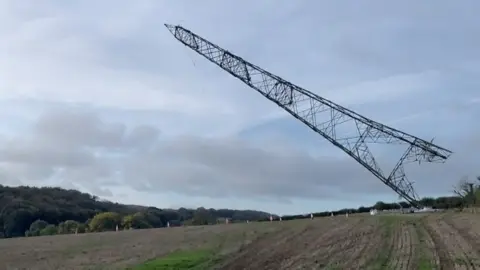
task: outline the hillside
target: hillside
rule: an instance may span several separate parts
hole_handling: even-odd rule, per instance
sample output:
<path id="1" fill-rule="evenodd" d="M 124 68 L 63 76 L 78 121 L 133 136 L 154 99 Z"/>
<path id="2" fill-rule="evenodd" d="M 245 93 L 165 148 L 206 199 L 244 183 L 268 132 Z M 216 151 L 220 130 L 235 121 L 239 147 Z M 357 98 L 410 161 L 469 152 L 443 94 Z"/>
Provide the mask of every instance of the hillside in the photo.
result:
<path id="1" fill-rule="evenodd" d="M 148 224 L 153 227 L 159 227 L 166 226 L 167 222 L 173 224 L 180 224 L 193 220 L 195 215 L 200 216 L 205 219 L 200 222 L 198 217 L 195 222 L 212 223 L 219 219 L 227 218 L 238 221 L 267 219 L 271 214 L 263 212 L 251 210 L 211 209 L 200 208 L 196 209 L 190 209 L 182 208 L 175 210 L 133 205 L 127 205 L 100 200 L 95 196 L 75 190 L 70 190 L 54 187 L 44 187 L 40 188 L 24 186 L 18 187 L 9 187 L 0 185 L 0 237 L 12 237 L 23 236 L 33 222 L 37 220 L 42 220 L 49 224 L 58 225 L 66 221 L 74 221 L 80 223 L 88 223 L 97 213 L 113 212 L 122 217 L 139 213 L 148 214 L 152 220 L 152 214 L 155 219 Z"/>
<path id="2" fill-rule="evenodd" d="M 195 209 L 160 209 L 153 207 L 121 204 L 102 200 L 95 196 L 75 190 L 70 190 L 54 187 L 44 187 L 40 188 L 24 186 L 18 187 L 9 187 L 0 185 L 0 237 L 32 236 L 50 234 L 65 234 L 79 232 L 88 232 L 122 229 L 158 228 L 168 226 L 217 224 L 215 223 L 224 222 L 227 217 L 233 222 L 256 221 L 269 221 L 270 214 L 265 212 L 249 210 L 215 209 L 206 209 L 202 207 Z M 357 213 L 368 212 L 373 208 L 380 210 L 404 208 L 410 207 L 406 202 L 395 203 L 377 202 L 375 205 L 355 208 L 313 213 L 314 216 L 341 215 L 347 213 Z M 437 208 L 445 208 L 460 207 L 465 204 L 465 199 L 458 196 L 449 196 L 451 197 L 424 198 L 420 201 L 421 205 Z M 283 216 L 283 220 L 309 218 L 311 213 L 298 215 Z"/>

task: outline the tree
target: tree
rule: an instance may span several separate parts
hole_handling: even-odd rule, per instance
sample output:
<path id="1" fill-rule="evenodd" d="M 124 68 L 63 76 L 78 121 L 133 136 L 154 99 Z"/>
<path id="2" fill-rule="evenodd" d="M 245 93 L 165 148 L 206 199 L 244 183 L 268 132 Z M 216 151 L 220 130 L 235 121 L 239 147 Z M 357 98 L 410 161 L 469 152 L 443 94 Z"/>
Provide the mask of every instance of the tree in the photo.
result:
<path id="1" fill-rule="evenodd" d="M 29 230 L 27 230 L 26 235 L 27 236 L 38 236 L 40 235 L 40 231 L 42 230 L 49 225 L 46 221 L 42 220 L 35 220 L 30 226 Z"/>
<path id="2" fill-rule="evenodd" d="M 192 220 L 192 224 L 195 225 L 203 225 L 214 224 L 216 223 L 216 219 L 212 217 L 210 211 L 202 207 L 199 207 L 195 212 Z"/>
<path id="3" fill-rule="evenodd" d="M 76 231 L 65 221 L 77 222 L 77 229 L 79 233 L 90 230 L 87 226 L 95 215 L 106 212 L 114 212 L 121 216 L 133 215 L 138 212 L 142 213 L 146 221 L 153 227 L 165 227 L 168 221 L 171 225 L 183 225 L 185 220 L 191 220 L 196 209 L 181 208 L 177 210 L 171 209 L 161 209 L 136 205 L 127 205 L 101 200 L 95 196 L 75 190 L 69 190 L 56 187 L 31 187 L 27 186 L 11 187 L 0 185 L 0 238 L 7 237 L 18 237 L 28 235 L 37 235 L 37 232 L 30 231 L 31 224 L 37 220 L 42 220 L 51 225 L 46 228 L 49 233 L 53 233 L 53 228 L 58 229 L 60 233 L 72 233 Z M 236 220 L 260 220 L 270 217 L 268 213 L 250 210 L 208 209 L 208 215 L 213 221 L 219 218 L 232 218 Z M 144 227 L 144 223 L 137 226 Z M 100 229 L 96 227 L 91 231 Z M 95 222 L 91 225 L 96 226 Z"/>
<path id="4" fill-rule="evenodd" d="M 29 229 L 31 223 L 36 220 L 38 216 L 37 209 L 29 205 L 23 204 L 19 204 L 11 207 L 9 211 L 3 211 L 2 216 L 3 233 L 5 237 L 11 237 L 24 236 L 26 231 Z"/>
<path id="5" fill-rule="evenodd" d="M 162 210 L 159 209 L 154 207 L 148 207 L 147 209 L 141 212 L 145 221 L 153 227 L 157 228 L 162 227 L 167 222 Z"/>
<path id="6" fill-rule="evenodd" d="M 167 223 L 168 222 L 176 220 L 180 220 L 181 218 L 180 214 L 176 211 L 172 210 L 163 210 L 160 215 L 161 221 L 162 219 L 162 224 L 159 226 L 165 226 Z"/>
<path id="7" fill-rule="evenodd" d="M 464 202 L 464 206 L 468 206 L 477 205 L 479 201 L 478 202 L 478 197 L 480 190 L 480 185 L 476 183 L 469 181 L 467 177 L 463 177 L 465 178 L 460 179 L 456 186 L 454 186 L 453 192 L 461 198 L 462 198 L 463 202 Z M 480 183 L 480 176 L 476 178 Z"/>
<path id="8" fill-rule="evenodd" d="M 122 223 L 122 227 L 126 229 L 141 229 L 152 228 L 152 225 L 147 222 L 143 213 L 136 213 L 132 215 L 128 215 L 124 217 Z"/>
<path id="9" fill-rule="evenodd" d="M 478 183 L 475 194 L 477 205 L 480 205 L 480 185 Z M 477 176 L 477 180 L 480 184 L 480 182 L 480 176 Z"/>
<path id="10" fill-rule="evenodd" d="M 57 233 L 57 229 L 55 225 L 51 224 L 50 224 L 45 227 L 45 228 L 40 231 L 40 236 L 55 235 Z"/>
<path id="11" fill-rule="evenodd" d="M 78 223 L 77 229 L 77 233 L 86 233 L 88 230 L 87 225 L 86 225 L 82 223 Z"/>
<path id="12" fill-rule="evenodd" d="M 387 205 L 384 202 L 380 201 L 376 203 L 373 208 L 375 208 L 375 209 L 380 211 L 383 210 L 388 209 Z"/>
<path id="13" fill-rule="evenodd" d="M 80 225 L 81 224 L 76 221 L 72 220 L 67 220 L 67 221 L 59 223 L 58 228 L 58 234 L 72 234 L 76 232 Z"/>
<path id="14" fill-rule="evenodd" d="M 95 232 L 107 231 L 111 231 L 115 230 L 117 226 L 121 225 L 121 217 L 118 213 L 112 212 L 103 212 L 105 213 L 100 213 L 94 216 L 90 223 L 89 224 L 90 231 Z"/>

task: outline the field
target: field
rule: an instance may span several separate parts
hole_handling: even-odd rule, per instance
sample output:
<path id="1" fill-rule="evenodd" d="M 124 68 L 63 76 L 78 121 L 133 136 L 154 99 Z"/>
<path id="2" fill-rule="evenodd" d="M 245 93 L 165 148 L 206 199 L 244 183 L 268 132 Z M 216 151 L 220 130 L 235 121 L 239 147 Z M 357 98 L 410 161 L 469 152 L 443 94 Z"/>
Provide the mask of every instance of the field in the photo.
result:
<path id="1" fill-rule="evenodd" d="M 343 216 L 291 221 L 257 223 L 159 229 L 28 238 L 8 239 L 0 240 L 0 265 L 1 269 L 133 269 L 183 269 L 197 265 L 197 269 L 401 269 L 480 269 L 480 215 L 468 213 L 443 213 L 441 214 L 416 215 Z"/>

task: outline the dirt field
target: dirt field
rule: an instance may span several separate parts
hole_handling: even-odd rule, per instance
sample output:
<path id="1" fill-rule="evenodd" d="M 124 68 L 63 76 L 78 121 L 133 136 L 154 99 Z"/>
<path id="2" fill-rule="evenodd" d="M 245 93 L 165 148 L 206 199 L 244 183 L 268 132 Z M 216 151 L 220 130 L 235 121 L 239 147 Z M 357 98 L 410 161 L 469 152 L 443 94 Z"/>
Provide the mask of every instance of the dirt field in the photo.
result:
<path id="1" fill-rule="evenodd" d="M 187 250 L 209 249 L 215 251 L 215 269 L 413 269 L 480 269 L 480 214 L 448 213 L 447 214 L 413 215 L 329 217 L 306 220 L 265 223 L 235 224 L 199 227 L 175 228 L 46 237 L 10 239 L 0 240 L 0 269 L 123 269 L 138 265 L 148 260 L 165 256 L 178 249 Z"/>

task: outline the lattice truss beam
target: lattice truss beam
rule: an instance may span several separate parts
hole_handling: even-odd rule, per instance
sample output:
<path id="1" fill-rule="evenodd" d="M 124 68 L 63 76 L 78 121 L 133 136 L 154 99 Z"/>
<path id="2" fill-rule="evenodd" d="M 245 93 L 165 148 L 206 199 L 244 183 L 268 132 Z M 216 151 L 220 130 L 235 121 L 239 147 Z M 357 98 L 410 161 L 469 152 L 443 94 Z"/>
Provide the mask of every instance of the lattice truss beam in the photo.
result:
<path id="1" fill-rule="evenodd" d="M 421 207 L 418 202 L 419 198 L 414 190 L 411 182 L 407 179 L 404 169 L 405 164 L 412 162 L 443 162 L 451 155 L 451 151 L 409 134 L 369 119 L 355 112 L 289 82 L 239 57 L 180 26 L 166 25 L 165 25 L 176 39 L 188 47 L 206 58 L 246 84 L 282 108 L 353 158 L 413 206 Z M 369 148 L 371 143 L 405 144 L 406 148 L 404 153 L 391 172 L 385 173 L 378 164 Z M 356 130 L 348 132 L 341 132 L 339 128 L 347 123 L 354 124 Z"/>

